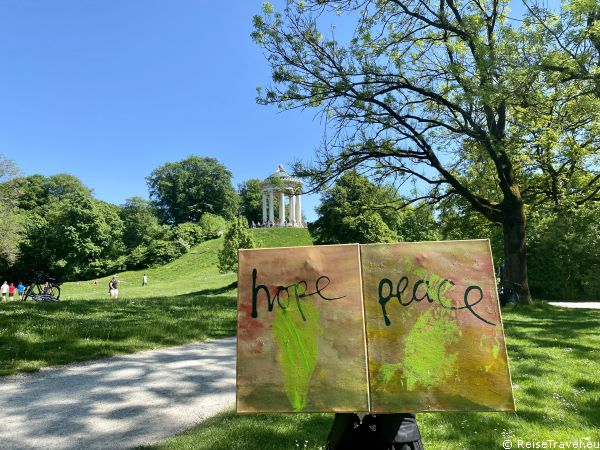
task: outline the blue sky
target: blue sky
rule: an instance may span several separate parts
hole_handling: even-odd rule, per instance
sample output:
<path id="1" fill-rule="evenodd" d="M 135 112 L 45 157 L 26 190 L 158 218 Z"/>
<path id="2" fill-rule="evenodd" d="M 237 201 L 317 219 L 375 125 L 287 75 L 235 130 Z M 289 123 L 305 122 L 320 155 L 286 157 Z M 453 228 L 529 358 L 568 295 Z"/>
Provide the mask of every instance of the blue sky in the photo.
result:
<path id="1" fill-rule="evenodd" d="M 311 160 L 324 130 L 312 111 L 280 112 L 275 108 L 255 104 L 256 87 L 269 82 L 270 72 L 260 49 L 250 38 L 252 15 L 259 13 L 263 0 L 240 0 L 233 2 L 198 0 L 52 0 L 0 0 L 0 154 L 14 161 L 25 175 L 70 173 L 80 178 L 99 199 L 119 204 L 131 196 L 147 197 L 146 175 L 166 162 L 180 160 L 192 155 L 215 157 L 232 172 L 234 185 L 252 178 L 265 178 L 281 163 L 287 166 L 296 159 Z M 303 198 L 303 209 L 309 221 L 316 218 L 313 208 L 318 202 L 318 195 Z"/>
<path id="2" fill-rule="evenodd" d="M 322 133 L 322 126 L 312 112 L 280 112 L 275 108 L 255 104 L 256 87 L 269 81 L 270 73 L 261 50 L 250 38 L 252 16 L 260 11 L 261 1 L 220 2 L 200 0 L 129 0 L 125 1 L 77 0 L 36 1 L 32 0 L 2 0 L 0 5 L 0 154 L 14 161 L 24 174 L 40 173 L 46 175 L 67 172 L 79 177 L 100 199 L 118 204 L 135 195 L 148 198 L 145 176 L 167 161 L 178 161 L 190 155 L 215 157 L 233 173 L 234 185 L 251 178 L 266 178 L 281 163 L 287 165 L 298 158 L 311 160 Z M 319 197 L 303 198 L 303 208 L 309 220 L 316 218 L 312 210 Z"/>

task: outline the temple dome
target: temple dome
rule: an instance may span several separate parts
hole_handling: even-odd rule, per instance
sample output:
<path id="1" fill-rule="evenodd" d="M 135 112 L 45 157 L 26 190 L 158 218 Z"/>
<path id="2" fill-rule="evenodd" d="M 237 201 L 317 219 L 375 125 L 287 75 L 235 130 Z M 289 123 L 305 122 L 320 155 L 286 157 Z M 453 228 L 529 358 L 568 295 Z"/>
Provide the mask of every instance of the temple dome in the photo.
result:
<path id="1" fill-rule="evenodd" d="M 292 188 L 296 188 L 302 185 L 301 180 L 292 176 L 287 172 L 285 170 L 282 165 L 279 165 L 277 170 L 266 178 L 263 182 L 263 187 L 277 187 Z"/>

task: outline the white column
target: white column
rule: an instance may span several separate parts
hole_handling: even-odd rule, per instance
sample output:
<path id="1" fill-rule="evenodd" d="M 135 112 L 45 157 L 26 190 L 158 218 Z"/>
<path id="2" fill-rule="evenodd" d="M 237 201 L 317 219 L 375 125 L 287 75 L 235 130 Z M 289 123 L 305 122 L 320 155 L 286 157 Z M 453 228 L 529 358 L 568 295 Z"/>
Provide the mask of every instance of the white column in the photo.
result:
<path id="1" fill-rule="evenodd" d="M 263 223 L 266 223 L 267 219 L 267 200 L 266 191 L 263 191 L 262 194 L 262 219 Z"/>
<path id="2" fill-rule="evenodd" d="M 273 223 L 274 223 L 274 199 L 273 190 L 270 190 L 269 193 L 269 221 Z"/>
<path id="3" fill-rule="evenodd" d="M 285 197 L 283 191 L 279 193 L 279 221 L 280 225 L 283 226 L 285 219 Z"/>
<path id="4" fill-rule="evenodd" d="M 295 225 L 296 218 L 295 215 L 296 210 L 295 203 L 295 196 L 293 193 L 290 197 L 290 221 L 293 227 L 293 225 Z"/>
<path id="5" fill-rule="evenodd" d="M 302 226 L 302 219 L 301 200 L 301 193 L 297 195 L 296 206 L 296 219 L 299 226 Z"/>

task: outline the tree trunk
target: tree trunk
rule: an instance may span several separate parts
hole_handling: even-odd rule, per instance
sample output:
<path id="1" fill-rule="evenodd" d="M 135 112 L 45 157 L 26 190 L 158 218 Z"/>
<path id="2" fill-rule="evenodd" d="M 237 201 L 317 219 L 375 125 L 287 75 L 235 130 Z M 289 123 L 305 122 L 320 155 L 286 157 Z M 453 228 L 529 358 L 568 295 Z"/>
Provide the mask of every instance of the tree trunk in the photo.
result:
<path id="1" fill-rule="evenodd" d="M 502 282 L 505 292 L 512 287 L 519 294 L 519 304 L 531 304 L 533 303 L 529 289 L 527 267 L 525 237 L 525 222 L 526 222 L 523 203 L 519 202 L 511 206 L 505 213 L 506 220 L 503 223 L 504 249 L 505 263 Z"/>

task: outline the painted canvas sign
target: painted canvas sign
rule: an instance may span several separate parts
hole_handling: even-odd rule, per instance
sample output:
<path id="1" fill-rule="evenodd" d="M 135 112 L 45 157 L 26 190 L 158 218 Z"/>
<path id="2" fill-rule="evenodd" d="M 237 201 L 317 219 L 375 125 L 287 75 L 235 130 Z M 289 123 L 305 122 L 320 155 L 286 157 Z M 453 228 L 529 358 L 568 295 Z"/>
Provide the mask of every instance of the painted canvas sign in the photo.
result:
<path id="1" fill-rule="evenodd" d="M 368 390 L 362 293 L 360 278 L 359 245 L 350 245 L 244 250 L 239 251 L 238 298 L 238 329 L 237 412 L 352 411 L 368 411 Z"/>
<path id="2" fill-rule="evenodd" d="M 357 244 L 271 249 L 243 250 L 239 251 L 237 403 L 237 412 L 373 412 L 377 413 L 435 411 L 513 411 L 514 405 L 490 248 L 488 240 L 361 245 Z"/>
<path id="3" fill-rule="evenodd" d="M 367 245 L 361 245 L 362 270 L 369 360 L 371 409 L 380 413 L 406 411 L 514 411 L 514 404 L 490 247 L 487 240 L 428 242 Z"/>

